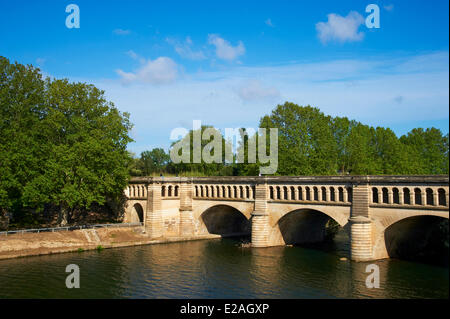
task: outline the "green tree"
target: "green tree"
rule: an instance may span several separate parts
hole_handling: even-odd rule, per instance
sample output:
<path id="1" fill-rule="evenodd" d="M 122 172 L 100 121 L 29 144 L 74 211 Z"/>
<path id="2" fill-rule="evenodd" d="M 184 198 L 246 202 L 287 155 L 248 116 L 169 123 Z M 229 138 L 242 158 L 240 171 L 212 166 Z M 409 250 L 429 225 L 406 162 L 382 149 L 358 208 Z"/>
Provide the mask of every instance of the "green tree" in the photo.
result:
<path id="1" fill-rule="evenodd" d="M 401 142 L 409 147 L 410 153 L 414 160 L 415 174 L 449 174 L 449 134 L 443 135 L 439 129 L 433 127 L 425 129 L 421 128 L 416 128 L 400 138 Z"/>
<path id="2" fill-rule="evenodd" d="M 260 122 L 260 127 L 265 128 L 278 128 L 279 138 L 278 142 L 279 150 L 279 164 L 277 175 L 317 175 L 336 174 L 337 170 L 337 145 L 332 132 L 330 116 L 326 116 L 317 108 L 309 106 L 299 106 L 293 103 L 286 102 L 285 104 L 277 106 L 270 116 L 263 117 Z"/>
<path id="3" fill-rule="evenodd" d="M 153 173 L 157 172 L 159 173 L 164 171 L 171 157 L 161 148 L 155 148 L 150 151 L 145 151 L 141 153 L 140 159 L 139 163 L 141 172 L 146 176 L 150 175 Z"/>
<path id="4" fill-rule="evenodd" d="M 70 83 L 66 80 L 42 80 L 39 70 L 29 66 L 25 67 L 19 64 L 10 64 L 8 60 L 0 58 L 0 103 L 1 107 L 0 134 L 1 145 L 0 156 L 0 206 L 4 208 L 16 208 L 29 207 L 41 210 L 48 204 L 60 206 L 59 223 L 64 224 L 70 221 L 71 214 L 75 208 L 89 208 L 92 203 L 104 204 L 107 198 L 118 199 L 127 183 L 130 157 L 126 149 L 127 144 L 132 141 L 128 134 L 131 127 L 127 113 L 121 114 L 113 104 L 105 100 L 104 92 L 91 85 L 80 83 Z"/>

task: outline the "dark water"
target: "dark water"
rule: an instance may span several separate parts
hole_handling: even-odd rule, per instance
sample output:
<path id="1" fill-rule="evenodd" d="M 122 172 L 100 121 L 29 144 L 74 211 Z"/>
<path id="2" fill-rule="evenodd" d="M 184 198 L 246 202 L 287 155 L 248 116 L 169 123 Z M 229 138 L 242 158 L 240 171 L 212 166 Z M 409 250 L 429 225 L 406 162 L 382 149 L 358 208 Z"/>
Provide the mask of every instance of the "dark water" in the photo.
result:
<path id="1" fill-rule="evenodd" d="M 446 268 L 398 260 L 385 260 L 373 262 L 380 268 L 380 288 L 366 289 L 366 266 L 370 263 L 360 263 L 338 260 L 347 253 L 345 247 L 339 245 L 339 235 L 335 249 L 331 251 L 300 247 L 278 247 L 257 249 L 241 248 L 236 240 L 222 239 L 153 245 L 63 254 L 5 260 L 0 260 L 0 298 L 449 298 L 449 270 Z M 66 275 L 65 269 L 68 264 L 76 264 L 80 267 L 81 289 L 68 289 L 65 285 Z"/>

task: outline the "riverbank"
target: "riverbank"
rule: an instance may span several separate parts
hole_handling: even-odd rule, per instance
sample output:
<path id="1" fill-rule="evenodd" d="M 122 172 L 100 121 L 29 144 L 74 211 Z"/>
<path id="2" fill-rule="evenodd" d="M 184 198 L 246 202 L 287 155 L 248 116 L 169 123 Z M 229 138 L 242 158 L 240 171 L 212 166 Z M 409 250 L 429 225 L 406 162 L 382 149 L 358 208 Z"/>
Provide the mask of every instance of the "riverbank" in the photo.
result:
<path id="1" fill-rule="evenodd" d="M 95 229 L 88 229 L 56 232 L 34 233 L 16 234 L 0 237 L 0 260 L 4 259 L 72 252 L 100 249 L 165 243 L 218 238 L 222 236 L 213 234 L 190 236 L 179 236 L 163 237 L 155 239 L 149 239 L 148 234 L 142 233 L 142 227 L 126 227 L 118 229 L 105 228 Z"/>

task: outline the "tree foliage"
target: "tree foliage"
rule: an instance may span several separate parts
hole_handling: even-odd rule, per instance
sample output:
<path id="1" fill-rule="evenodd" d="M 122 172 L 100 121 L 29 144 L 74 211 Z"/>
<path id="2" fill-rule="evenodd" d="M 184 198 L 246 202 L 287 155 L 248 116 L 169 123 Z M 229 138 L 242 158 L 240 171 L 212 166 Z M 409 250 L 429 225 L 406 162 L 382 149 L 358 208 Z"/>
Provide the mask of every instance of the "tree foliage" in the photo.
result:
<path id="1" fill-rule="evenodd" d="M 60 206 L 60 223 L 66 223 L 70 218 L 70 212 L 76 208 L 88 208 L 93 203 L 104 204 L 107 198 L 119 198 L 128 180 L 128 166 L 130 158 L 126 148 L 131 139 L 128 135 L 131 126 L 126 113 L 121 114 L 114 105 L 104 99 L 104 92 L 91 85 L 83 83 L 71 83 L 66 80 L 43 80 L 39 70 L 31 66 L 24 66 L 18 63 L 12 64 L 6 58 L 0 57 L 0 208 L 16 210 L 26 207 L 36 208 L 39 212 L 48 204 Z"/>

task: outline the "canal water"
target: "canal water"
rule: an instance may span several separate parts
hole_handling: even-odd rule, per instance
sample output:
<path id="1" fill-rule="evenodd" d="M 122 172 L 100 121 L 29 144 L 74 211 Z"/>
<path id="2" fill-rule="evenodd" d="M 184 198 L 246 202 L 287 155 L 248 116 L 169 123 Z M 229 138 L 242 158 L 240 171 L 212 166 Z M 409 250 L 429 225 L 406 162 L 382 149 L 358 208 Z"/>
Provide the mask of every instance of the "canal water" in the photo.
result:
<path id="1" fill-rule="evenodd" d="M 339 258 L 349 254 L 344 239 L 338 234 L 332 247 L 278 247 L 255 249 L 240 247 L 240 239 L 222 239 L 195 241 L 71 253 L 5 260 L 0 260 L 0 298 L 275 298 L 449 298 L 449 268 L 393 259 L 372 262 L 380 267 L 380 288 L 366 288 L 366 266 L 372 263 L 357 263 Z M 67 289 L 65 283 L 67 275 L 65 271 L 68 264 L 77 264 L 80 269 L 80 289 Z"/>

